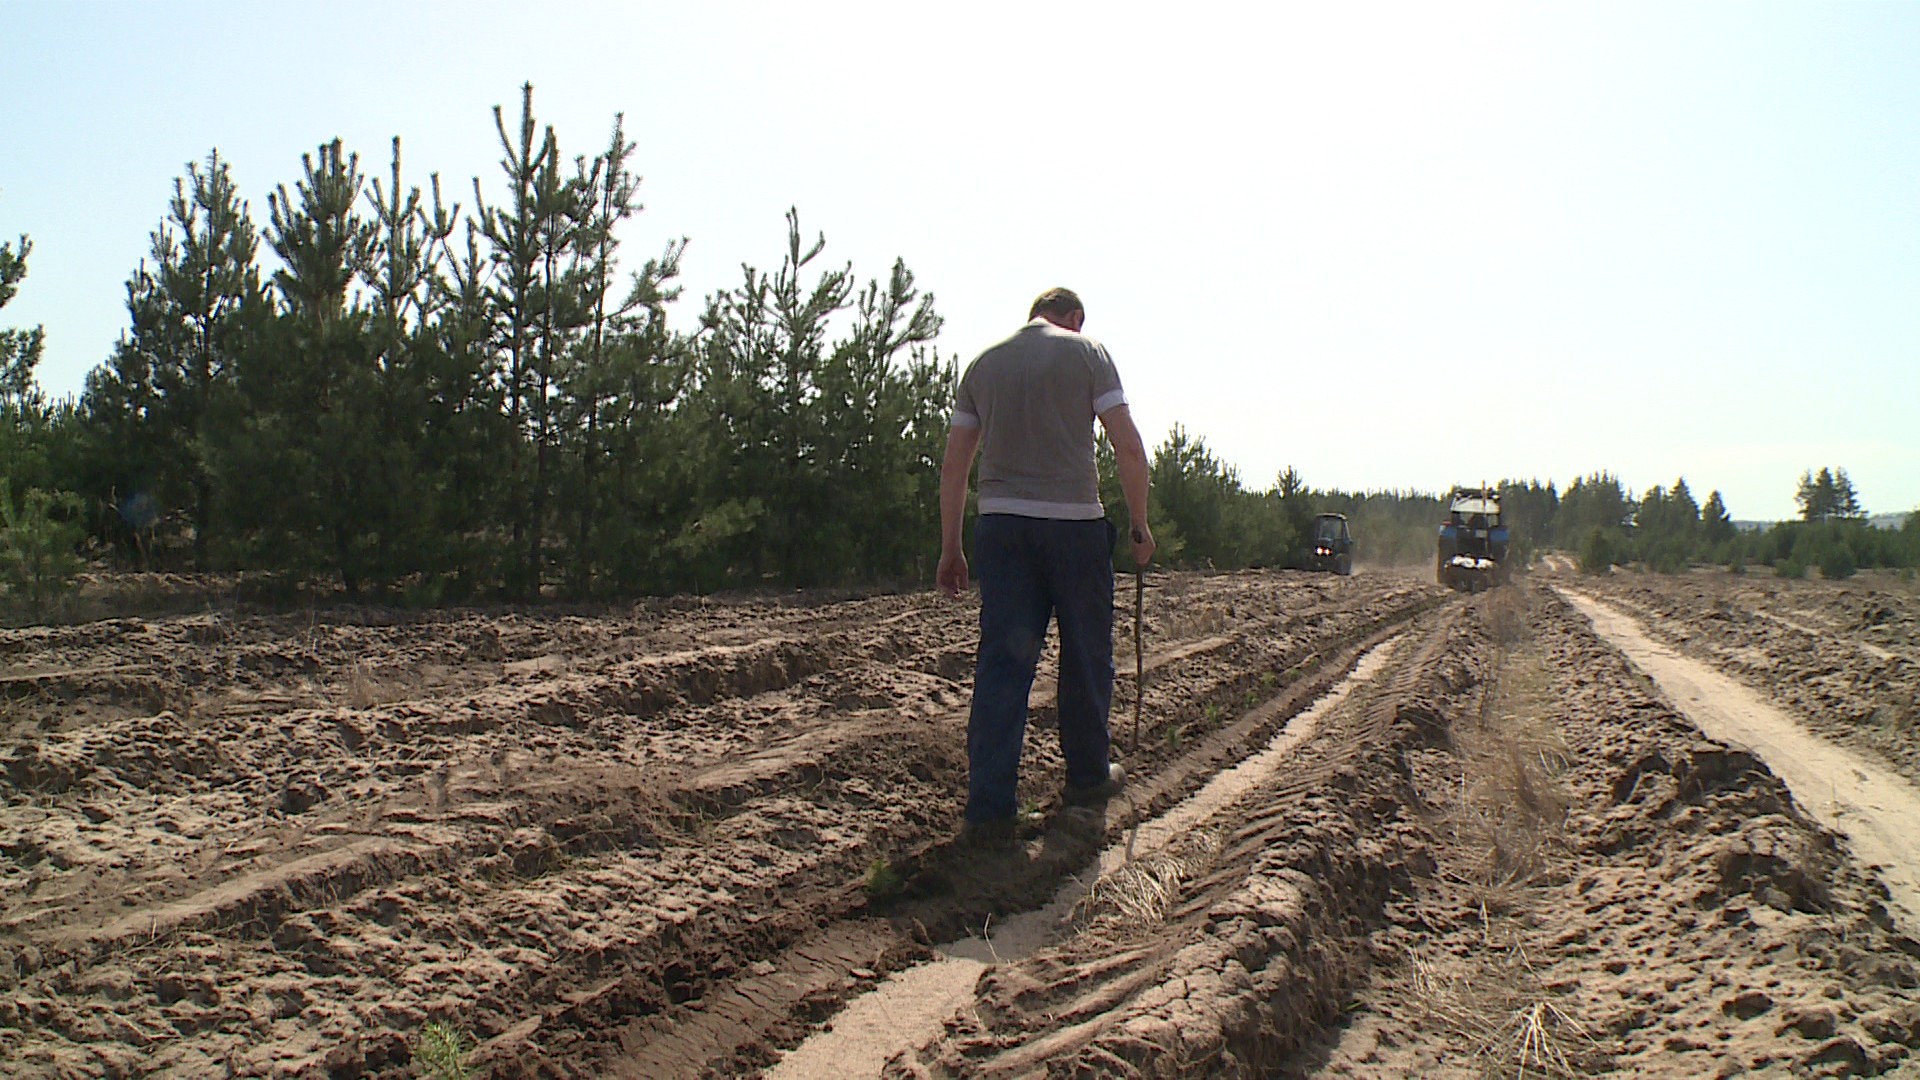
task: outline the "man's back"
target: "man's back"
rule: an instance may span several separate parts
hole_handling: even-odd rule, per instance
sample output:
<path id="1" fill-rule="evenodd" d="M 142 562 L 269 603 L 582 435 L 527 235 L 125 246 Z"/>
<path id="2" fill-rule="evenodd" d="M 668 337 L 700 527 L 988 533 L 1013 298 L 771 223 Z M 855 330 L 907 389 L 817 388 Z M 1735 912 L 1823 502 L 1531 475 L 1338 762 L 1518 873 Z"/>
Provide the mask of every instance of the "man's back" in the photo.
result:
<path id="1" fill-rule="evenodd" d="M 982 429 L 979 483 L 980 511 L 1083 520 L 1101 516 L 1092 424 L 1096 416 L 1126 401 L 1115 366 L 1099 342 L 1037 318 L 977 358 L 962 377 L 955 419 L 972 418 Z"/>

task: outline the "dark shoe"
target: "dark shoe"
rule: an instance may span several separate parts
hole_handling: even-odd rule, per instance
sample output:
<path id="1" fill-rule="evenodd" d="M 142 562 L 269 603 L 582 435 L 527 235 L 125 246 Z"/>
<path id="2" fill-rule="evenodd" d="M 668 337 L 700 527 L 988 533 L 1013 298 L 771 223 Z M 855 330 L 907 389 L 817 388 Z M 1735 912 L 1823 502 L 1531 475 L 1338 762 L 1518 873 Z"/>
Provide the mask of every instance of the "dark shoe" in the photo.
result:
<path id="1" fill-rule="evenodd" d="M 1094 806 L 1104 803 L 1121 792 L 1125 786 L 1126 774 L 1123 766 L 1116 762 L 1109 764 L 1107 780 L 1102 783 L 1086 788 L 1067 786 L 1063 793 L 1063 800 L 1070 805 L 1085 806 Z"/>
<path id="2" fill-rule="evenodd" d="M 1003 849 L 1013 847 L 1017 837 L 1018 817 L 1011 817 L 987 822 L 964 822 L 957 841 L 961 846 L 978 849 Z"/>

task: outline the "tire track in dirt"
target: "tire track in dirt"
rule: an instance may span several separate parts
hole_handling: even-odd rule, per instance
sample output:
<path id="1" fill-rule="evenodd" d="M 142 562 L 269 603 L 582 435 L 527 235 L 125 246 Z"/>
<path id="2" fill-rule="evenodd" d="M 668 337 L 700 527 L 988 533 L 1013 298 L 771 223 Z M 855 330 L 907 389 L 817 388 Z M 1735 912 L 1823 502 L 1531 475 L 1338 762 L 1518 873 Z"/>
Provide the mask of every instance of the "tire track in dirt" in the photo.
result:
<path id="1" fill-rule="evenodd" d="M 444 687 L 362 707 L 123 719 L 0 741 L 11 768 L 0 784 L 0 1052 L 28 1075 L 130 1072 L 164 1076 L 320 1071 L 405 1076 L 411 1034 L 430 1018 L 460 1024 L 485 1041 L 473 1064 L 492 1075 L 610 1075 L 624 1058 L 679 1063 L 667 1075 L 735 1071 L 796 1042 L 835 1002 L 986 916 L 1042 901 L 1098 844 L 1048 854 L 1000 890 L 980 887 L 967 860 L 947 846 L 964 780 L 964 710 L 972 609 L 913 596 L 817 605 L 694 605 L 608 620 L 462 619 L 396 629 L 405 650 L 446 650 L 432 635 L 453 632 L 481 652 Z M 1267 574 L 1156 578 L 1143 746 L 1131 753 L 1144 815 L 1175 800 L 1264 732 L 1247 699 L 1305 694 L 1338 657 L 1437 599 L 1430 585 Z M 210 701 L 273 664 L 237 665 L 229 636 L 203 618 L 194 627 L 120 628 L 98 634 L 107 649 L 202 649 L 183 664 L 211 674 L 193 690 Z M 247 655 L 271 657 L 273 632 L 294 634 L 288 654 L 378 663 L 381 628 L 273 621 L 248 630 Z M 1058 747 L 1036 736 L 1022 801 L 1052 806 Z M 907 879 L 893 906 L 875 905 L 863 883 L 876 863 Z M 788 663 L 795 642 L 827 652 Z M 28 636 L 70 647 L 82 634 Z M 38 664 L 39 645 L 8 654 Z"/>
<path id="2" fill-rule="evenodd" d="M 1850 838 L 1857 858 L 1878 870 L 1892 891 L 1891 899 L 1909 930 L 1920 933 L 1920 840 L 1913 831 L 1920 818 L 1920 791 L 1892 770 L 1804 730 L 1792 717 L 1768 703 L 1743 685 L 1650 639 L 1631 617 L 1589 595 L 1561 587 L 1558 592 L 1592 621 L 1596 631 L 1650 677 L 1687 717 L 1713 739 L 1750 748 L 1792 789 L 1798 802 L 1819 822 Z"/>
<path id="3" fill-rule="evenodd" d="M 1920 595 L 1898 587 L 1877 588 L 1854 581 L 1835 583 L 1761 579 L 1712 571 L 1673 576 L 1617 572 L 1603 578 L 1581 578 L 1567 585 L 1629 612 L 1655 638 L 1693 658 L 1704 661 L 1791 710 L 1818 734 L 1881 760 L 1920 786 L 1920 744 L 1911 735 L 1920 720 Z M 1774 607 L 1792 612 L 1783 618 Z"/>
<path id="4" fill-rule="evenodd" d="M 169 714 L 101 724 L 76 733 L 19 741 L 0 750 L 0 796 L 67 796 L 80 815 L 105 819 L 77 825 L 76 830 L 146 831 L 168 839 L 187 831 L 170 820 L 193 817 L 209 841 L 227 847 L 222 832 L 255 833 L 259 814 L 297 818 L 313 829 L 364 835 L 390 814 L 405 826 L 424 813 L 440 813 L 450 788 L 479 787 L 468 799 L 489 802 L 488 776 L 531 758 L 558 762 L 579 744 L 601 742 L 579 717 L 617 716 L 629 724 L 678 705 L 680 715 L 793 688 L 839 662 L 847 674 L 896 661 L 900 648 L 859 628 L 801 644 L 785 637 L 628 660 L 601 675 L 513 680 L 483 696 L 433 710 L 401 706 L 367 710 L 297 711 L 263 719 L 193 723 Z M 151 869 L 142 881 L 140 854 L 115 853 L 116 867 L 88 887 L 122 897 L 137 890 L 146 900 L 187 899 L 180 890 L 229 893 L 247 885 L 218 879 L 243 874 L 270 891 L 282 873 L 271 865 L 207 866 L 189 880 L 174 872 L 181 854 L 169 840 L 145 861 Z M 355 805 L 381 781 L 414 776 L 422 781 L 412 798 L 387 796 L 371 812 Z M 339 877 L 367 889 L 405 876 L 404 861 L 387 860 Z M 552 810 L 508 815 L 506 828 L 542 825 L 576 812 L 575 800 L 563 796 Z M 511 736 L 514 744 L 479 757 L 460 748 L 486 735 Z M 174 797 L 183 785 L 206 796 L 182 816 Z M 670 754 L 676 773 L 701 762 L 698 753 Z M 126 803 L 132 792 L 154 792 L 144 808 Z M 299 762 L 291 779 L 274 765 Z M 71 931 L 77 910 L 61 910 Z M 310 859 L 313 853 L 294 851 L 289 858 Z M 613 832 L 630 838 L 634 830 L 615 827 Z M 24 930 L 18 915 L 4 921 Z"/>
<path id="5" fill-rule="evenodd" d="M 1014 915 L 996 926 L 983 926 L 981 935 L 940 945 L 931 961 L 895 975 L 832 1018 L 832 1026 L 782 1058 L 767 1074 L 769 1080 L 836 1080 L 841 1077 L 878 1076 L 894 1054 L 936 1039 L 946 1018 L 971 1001 L 974 983 L 990 966 L 1023 960 L 1071 929 L 1070 919 L 1094 881 L 1121 872 L 1136 861 L 1161 853 L 1196 830 L 1247 789 L 1269 783 L 1301 742 L 1312 737 L 1322 716 L 1343 701 L 1357 683 L 1372 679 L 1396 641 L 1390 639 L 1361 656 L 1352 673 L 1290 721 L 1265 749 L 1215 776 L 1198 792 L 1160 816 L 1128 826 L 1121 842 L 1107 847 L 1039 909 Z M 1095 822 L 1062 823 L 1069 828 Z M 1131 981 L 1126 973 L 1118 974 L 1119 982 Z"/>
<path id="6" fill-rule="evenodd" d="M 1196 820 L 1176 819 L 1180 838 L 1132 862 L 1173 892 L 1158 911 L 1125 902 L 1128 886 L 1095 886 L 1067 941 L 986 971 L 971 1007 L 948 1019 L 946 1034 L 888 1067 L 888 1076 L 1024 1075 L 1032 1073 L 1112 1075 L 1254 1075 L 1283 1056 L 1335 1012 L 1361 970 L 1342 942 L 1381 922 L 1391 882 L 1411 872 L 1402 817 L 1404 772 L 1394 766 L 1396 742 L 1425 738 L 1431 687 L 1467 682 L 1444 655 L 1458 606 L 1415 631 L 1378 689 L 1360 692 L 1346 708 L 1330 707 L 1311 736 L 1275 747 L 1288 766 Z"/>
<path id="7" fill-rule="evenodd" d="M 212 933 L 227 941 L 221 966 L 233 971 L 205 980 L 209 990 L 195 998 L 215 1005 L 267 971 L 352 972 L 356 966 L 382 979 L 406 970 L 408 947 L 397 942 L 357 958 L 341 952 L 359 920 L 391 927 L 410 907 L 434 902 L 433 876 L 453 868 L 469 889 L 461 904 L 487 908 L 500 893 L 526 892 L 519 883 L 537 884 L 580 856 L 629 846 L 665 850 L 655 880 L 675 881 L 673 845 L 661 837 L 699 824 L 660 804 L 661 786 L 609 780 L 598 766 L 569 761 L 546 771 L 520 747 L 468 750 L 451 759 L 435 755 L 410 768 L 415 738 L 403 730 L 383 742 L 402 756 L 366 761 L 369 772 L 387 781 L 366 791 L 378 799 L 372 807 L 301 808 L 286 815 L 293 839 L 276 842 L 262 833 L 249 800 L 216 778 L 206 785 L 237 822 L 230 834 L 208 824 L 209 801 L 202 796 L 183 819 L 181 797 L 156 793 L 144 809 L 121 798 L 126 785 L 109 783 L 84 793 L 70 784 L 8 795 L 9 803 L 26 798 L 38 804 L 32 819 L 9 813 L 7 823 L 43 826 L 9 850 L 8 874 L 30 866 L 29 903 L 9 906 L 9 915 L 26 914 L 56 923 L 61 933 L 0 944 L 0 975 L 43 986 L 55 995 L 33 1005 L 43 1031 L 65 1033 L 78 1042 L 98 1041 L 95 1021 L 55 1004 L 65 999 L 87 1010 L 88 980 L 78 977 L 87 957 L 113 953 L 135 927 L 141 954 L 180 955 L 184 942 Z M 129 821 L 129 809 L 164 827 L 145 830 L 155 838 L 180 836 L 185 856 L 155 863 L 156 870 L 180 874 L 138 914 L 102 923 L 105 931 L 79 932 L 75 917 L 90 902 L 109 913 L 136 904 L 137 891 L 76 881 L 60 850 L 63 838 L 44 823 L 69 817 L 97 831 Z M 309 713 L 293 716 L 295 737 L 252 746 L 229 739 L 219 746 L 262 755 L 280 744 L 296 748 L 285 759 L 299 762 L 299 750 L 328 742 L 328 727 L 349 722 L 331 714 Z M 163 725 L 136 739 L 103 739 L 109 749 L 175 751 L 181 740 Z M 515 725 L 444 724 L 450 750 L 497 732 L 519 734 Z M 396 1033 L 353 1052 L 375 1069 L 384 1059 L 404 1059 L 404 1046 Z M 252 848 L 258 855 L 194 874 L 193 865 L 231 849 Z M 390 777 L 423 774 L 429 789 L 395 799 Z M 382 749 L 378 736 L 353 741 L 344 749 L 361 760 Z M 188 1075 L 200 1075 L 199 1057 L 178 1056 L 173 1067 Z M 787 875 L 775 874 L 768 895 L 743 897 L 762 903 L 780 896 Z M 619 954 L 595 947 L 583 977 Z M 674 903 L 670 887 L 651 891 L 666 905 Z M 378 842 L 355 838 L 354 831 L 379 834 Z M 247 1040 L 259 1042 L 257 1013 Z M 131 959 L 125 966 L 139 972 L 150 965 Z M 49 891 L 74 886 L 64 901 Z M 372 962 L 377 952 L 391 952 L 391 961 Z M 176 1021 L 205 1030 L 206 1020 Z M 51 866 L 55 873 L 43 881 L 37 874 Z M 316 1027 L 328 1022 L 318 1015 L 307 1018 Z M 95 766 L 104 755 L 95 753 L 85 760 Z M 27 744 L 36 755 L 48 744 Z M 728 672 L 714 681 L 724 689 Z M 312 854 L 314 843 L 331 850 Z"/>
<path id="8" fill-rule="evenodd" d="M 1363 942 L 1372 974 L 1339 1023 L 1270 1074 L 1289 1078 L 1429 1075 L 1726 1077 L 1736 1075 L 1861 1076 L 1907 1070 L 1920 1040 L 1920 944 L 1892 927 L 1884 886 L 1848 856 L 1838 837 L 1803 814 L 1785 784 L 1751 753 L 1704 736 L 1556 593 L 1525 586 L 1477 598 L 1470 612 L 1496 630 L 1486 647 L 1489 693 L 1479 708 L 1446 712 L 1443 737 L 1407 753 L 1428 844 L 1430 872 L 1413 875 L 1389 905 L 1389 923 Z"/>
<path id="9" fill-rule="evenodd" d="M 1330 619 L 1328 612 L 1311 616 L 1324 638 L 1292 631 L 1293 615 L 1276 607 L 1262 618 L 1241 594 L 1234 618 L 1244 618 L 1230 647 L 1213 644 L 1212 636 L 1160 649 L 1148 687 L 1154 698 L 1166 693 L 1174 717 L 1196 713 L 1196 730 L 1209 705 L 1235 707 L 1264 670 L 1293 673 L 1278 696 L 1291 704 L 1285 713 L 1255 709 L 1236 717 L 1220 716 L 1187 743 L 1148 742 L 1142 753 L 1127 758 L 1137 777 L 1124 814 L 1154 813 L 1198 785 L 1322 691 L 1378 636 L 1443 595 L 1432 589 L 1395 584 L 1383 588 L 1384 597 Z M 863 919 L 882 918 L 895 928 L 897 947 L 887 956 L 850 961 L 837 988 L 838 999 L 855 994 L 906 959 L 926 957 L 931 944 L 1045 901 L 1066 877 L 1083 866 L 1122 819 L 1085 826 L 1051 829 L 1029 839 L 1030 857 L 1006 866 L 992 857 L 942 844 L 894 861 L 888 870 L 902 882 L 899 900 L 852 905 L 843 914 L 857 927 Z M 572 1074 L 636 1076 L 727 1074 L 771 1062 L 774 1047 L 793 1044 L 836 998 L 823 998 L 800 1016 L 785 1015 L 733 987 L 718 984 L 668 1026 L 649 1021 L 595 1036 L 604 1047 L 620 1050 L 613 1058 L 584 1047 L 562 1071 Z M 1050 784 L 1057 783 L 1057 748 L 1037 738 L 1030 743 L 1022 799 L 1045 808 L 1054 805 Z M 801 981 L 818 978 L 810 954 L 797 960 Z M 776 949 L 763 954 L 778 972 L 790 962 Z M 952 716 L 954 747 L 960 746 L 964 714 Z M 522 1056 L 507 1071 L 538 1066 Z M 1202 632 L 1218 628 L 1203 618 L 1191 626 Z M 731 1039 L 717 1039 L 718 1030 L 731 1030 Z M 1155 727 L 1179 723 L 1161 716 Z M 710 1021 L 716 1013 L 729 1019 L 720 1025 Z"/>

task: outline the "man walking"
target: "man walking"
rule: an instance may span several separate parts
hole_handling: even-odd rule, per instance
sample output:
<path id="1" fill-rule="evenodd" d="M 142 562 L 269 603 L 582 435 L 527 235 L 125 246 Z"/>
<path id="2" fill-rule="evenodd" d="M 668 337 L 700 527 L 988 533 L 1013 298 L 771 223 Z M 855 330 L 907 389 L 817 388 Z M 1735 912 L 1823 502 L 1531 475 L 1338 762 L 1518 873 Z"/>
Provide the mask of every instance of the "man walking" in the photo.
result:
<path id="1" fill-rule="evenodd" d="M 970 774 L 963 837 L 985 844 L 1013 840 L 1018 817 L 1017 784 L 1031 687 L 1050 618 L 1058 620 L 1061 643 L 1057 702 L 1068 803 L 1099 804 L 1120 790 L 1125 773 L 1109 760 L 1108 716 L 1112 693 L 1113 532 L 1099 499 L 1093 420 L 1098 417 L 1112 444 L 1131 524 L 1132 554 L 1144 567 L 1155 550 L 1147 518 L 1148 460 L 1116 369 L 1104 346 L 1079 332 L 1086 318 L 1079 298 L 1067 289 L 1051 289 L 1034 302 L 1027 325 L 978 356 L 961 378 L 941 474 L 942 552 L 937 576 L 940 589 L 957 598 L 967 590 L 969 569 L 961 542 L 970 470 L 979 454 L 979 497 L 974 549 L 981 594 L 980 635 L 968 736 Z"/>

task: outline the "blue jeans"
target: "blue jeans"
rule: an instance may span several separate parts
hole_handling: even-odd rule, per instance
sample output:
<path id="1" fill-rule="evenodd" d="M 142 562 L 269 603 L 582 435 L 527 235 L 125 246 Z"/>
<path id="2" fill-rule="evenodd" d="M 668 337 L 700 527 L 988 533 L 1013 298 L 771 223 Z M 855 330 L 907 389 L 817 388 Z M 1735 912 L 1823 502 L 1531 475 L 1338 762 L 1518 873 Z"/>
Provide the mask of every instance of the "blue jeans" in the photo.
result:
<path id="1" fill-rule="evenodd" d="M 1062 644 L 1057 701 L 1061 742 L 1069 787 L 1092 787 L 1107 781 L 1110 744 L 1108 722 L 1114 672 L 1112 653 L 1114 527 L 1104 519 L 1056 520 L 987 513 L 976 520 L 974 564 L 981 594 L 980 635 L 968 736 L 970 773 L 966 821 L 980 823 L 1015 817 L 1018 810 L 1017 783 L 1028 712 L 1028 698 L 1050 619 L 1057 619 Z"/>

